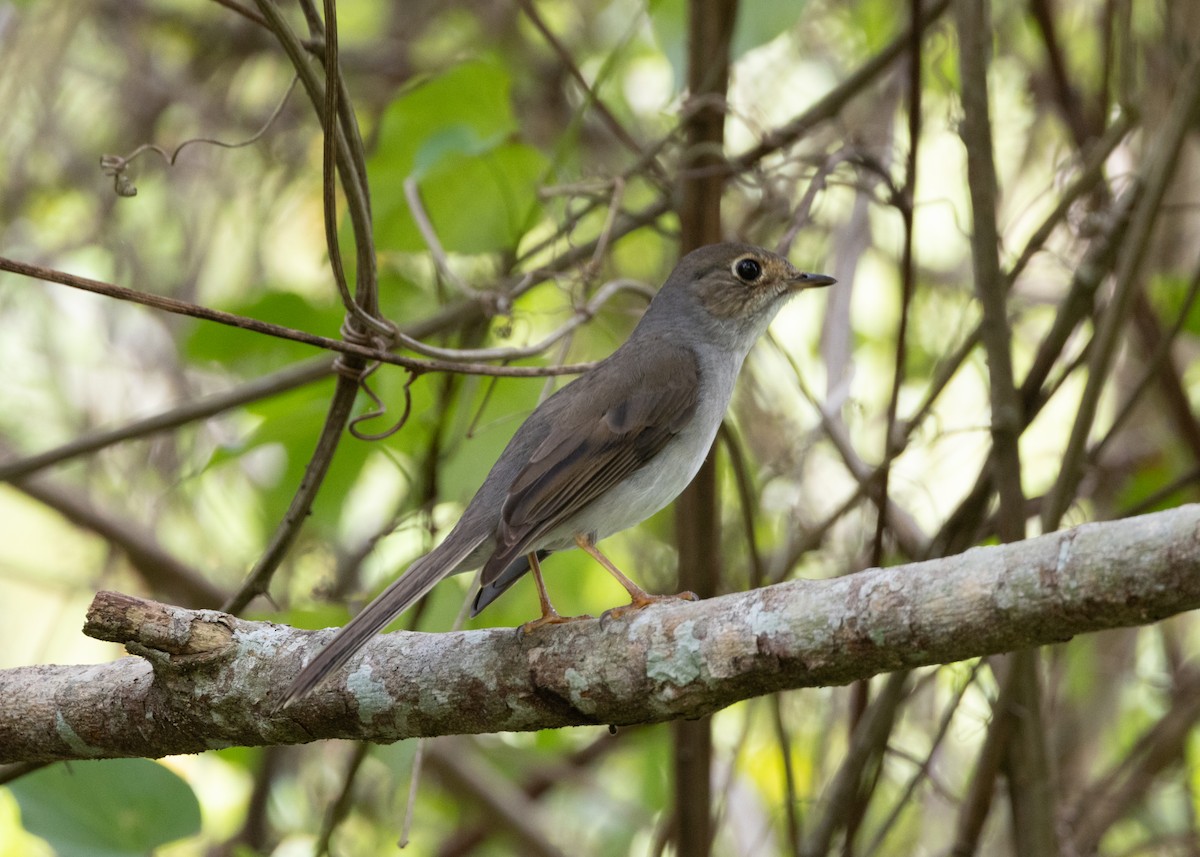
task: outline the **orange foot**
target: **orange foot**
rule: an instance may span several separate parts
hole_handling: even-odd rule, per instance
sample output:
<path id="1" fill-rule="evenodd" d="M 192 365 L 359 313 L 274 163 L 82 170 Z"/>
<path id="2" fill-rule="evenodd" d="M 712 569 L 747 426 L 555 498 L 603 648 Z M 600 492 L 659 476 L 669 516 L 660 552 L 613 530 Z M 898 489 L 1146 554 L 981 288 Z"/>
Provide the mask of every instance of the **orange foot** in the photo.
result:
<path id="1" fill-rule="evenodd" d="M 640 596 L 635 596 L 630 603 L 609 609 L 601 615 L 601 625 L 606 626 L 609 622 L 619 619 L 632 612 L 641 610 L 655 603 L 677 601 L 697 601 L 701 599 L 693 592 L 685 591 L 674 595 L 652 595 L 643 592 Z"/>
<path id="2" fill-rule="evenodd" d="M 592 615 L 584 614 L 573 616 L 561 616 L 555 612 L 541 616 L 537 619 L 527 622 L 518 627 L 517 631 L 519 636 L 528 634 L 547 626 L 563 624 L 593 619 Z"/>

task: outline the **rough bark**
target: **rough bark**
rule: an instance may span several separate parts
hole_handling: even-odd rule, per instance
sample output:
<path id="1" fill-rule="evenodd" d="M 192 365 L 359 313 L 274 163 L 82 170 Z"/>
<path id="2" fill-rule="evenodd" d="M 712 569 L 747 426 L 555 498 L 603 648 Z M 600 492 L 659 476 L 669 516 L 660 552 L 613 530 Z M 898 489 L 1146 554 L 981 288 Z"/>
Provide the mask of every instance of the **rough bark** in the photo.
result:
<path id="1" fill-rule="evenodd" d="M 289 744 L 328 738 L 349 738 L 388 742 L 412 736 L 539 729 L 588 724 L 626 725 L 698 717 L 752 696 L 789 689 L 846 683 L 881 673 L 1059 642 L 1081 633 L 1145 624 L 1200 606 L 1200 504 L 1135 518 L 1091 525 L 1003 546 L 973 549 L 957 556 L 819 581 L 796 581 L 694 603 L 662 604 L 606 624 L 592 619 L 520 636 L 510 629 L 433 634 L 398 632 L 378 638 L 325 688 L 281 713 L 272 713 L 275 699 L 302 664 L 333 632 L 308 632 L 270 623 L 243 621 L 216 611 L 192 611 L 102 592 L 92 605 L 85 630 L 90 636 L 124 642 L 137 656 L 94 666 L 34 666 L 0 671 L 0 762 L 131 756 L 157 757 L 234 745 Z"/>

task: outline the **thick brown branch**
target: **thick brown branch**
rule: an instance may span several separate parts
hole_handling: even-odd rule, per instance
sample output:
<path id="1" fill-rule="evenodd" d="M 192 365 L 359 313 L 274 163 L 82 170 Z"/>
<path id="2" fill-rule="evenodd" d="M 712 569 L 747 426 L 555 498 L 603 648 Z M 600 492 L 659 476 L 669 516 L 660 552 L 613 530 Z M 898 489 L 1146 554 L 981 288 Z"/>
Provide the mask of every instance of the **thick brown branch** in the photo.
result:
<path id="1" fill-rule="evenodd" d="M 958 556 L 819 581 L 796 581 L 701 602 L 661 605 L 607 625 L 591 620 L 520 636 L 510 629 L 433 634 L 399 632 L 378 638 L 325 691 L 274 716 L 274 699 L 307 657 L 328 640 L 331 632 L 304 632 L 271 623 L 247 622 L 213 611 L 191 611 L 102 592 L 89 614 L 88 632 L 106 639 L 119 638 L 141 656 L 95 666 L 37 666 L 0 671 L 0 763 L 122 756 L 164 756 L 225 746 L 299 743 L 331 737 L 388 742 L 412 736 L 538 729 L 587 724 L 634 724 L 697 717 L 753 696 L 787 689 L 845 683 L 885 672 L 1043 645 L 1091 631 L 1144 624 L 1200 606 L 1200 504 L 1137 518 L 1095 525 L 998 547 L 975 549 Z M 198 628 L 217 625 L 203 638 Z"/>

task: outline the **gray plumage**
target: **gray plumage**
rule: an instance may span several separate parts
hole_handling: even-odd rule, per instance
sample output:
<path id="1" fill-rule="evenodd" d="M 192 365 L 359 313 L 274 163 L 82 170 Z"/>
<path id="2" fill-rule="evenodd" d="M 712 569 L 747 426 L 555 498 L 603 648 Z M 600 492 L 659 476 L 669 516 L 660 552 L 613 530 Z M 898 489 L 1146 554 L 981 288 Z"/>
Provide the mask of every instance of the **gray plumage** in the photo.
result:
<path id="1" fill-rule="evenodd" d="M 802 274 L 781 257 L 751 245 L 724 243 L 701 248 L 682 258 L 628 339 L 608 358 L 542 402 L 518 429 L 450 534 L 347 624 L 301 671 L 278 706 L 308 694 L 396 617 L 446 576 L 482 567 L 476 614 L 529 570 L 528 556 L 575 547 L 577 535 L 594 542 L 641 522 L 676 498 L 696 474 L 716 435 L 745 356 L 786 300 L 801 289 L 833 283 L 832 277 Z"/>

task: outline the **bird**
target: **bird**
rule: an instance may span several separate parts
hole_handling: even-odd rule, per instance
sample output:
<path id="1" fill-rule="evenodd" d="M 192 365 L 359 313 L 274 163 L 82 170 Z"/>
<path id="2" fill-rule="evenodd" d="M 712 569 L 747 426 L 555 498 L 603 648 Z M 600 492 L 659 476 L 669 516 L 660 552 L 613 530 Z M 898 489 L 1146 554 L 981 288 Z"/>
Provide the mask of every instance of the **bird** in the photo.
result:
<path id="1" fill-rule="evenodd" d="M 832 276 L 801 272 L 783 256 L 749 244 L 726 242 L 701 247 L 682 257 L 625 342 L 608 357 L 543 401 L 522 423 L 445 539 L 420 559 L 347 624 L 301 670 L 276 706 L 277 711 L 314 691 L 392 621 L 446 576 L 482 568 L 471 615 L 476 615 L 528 571 L 534 575 L 542 616 L 521 627 L 526 632 L 577 617 L 561 617 L 551 604 L 541 574 L 540 561 L 552 552 L 577 547 L 594 557 L 629 593 L 630 603 L 605 614 L 611 618 L 667 598 L 696 596 L 653 596 L 640 589 L 595 546 L 602 539 L 641 522 L 673 501 L 693 479 L 709 451 L 731 400 L 734 385 L 747 354 L 787 300 L 800 291 L 834 284 Z"/>

